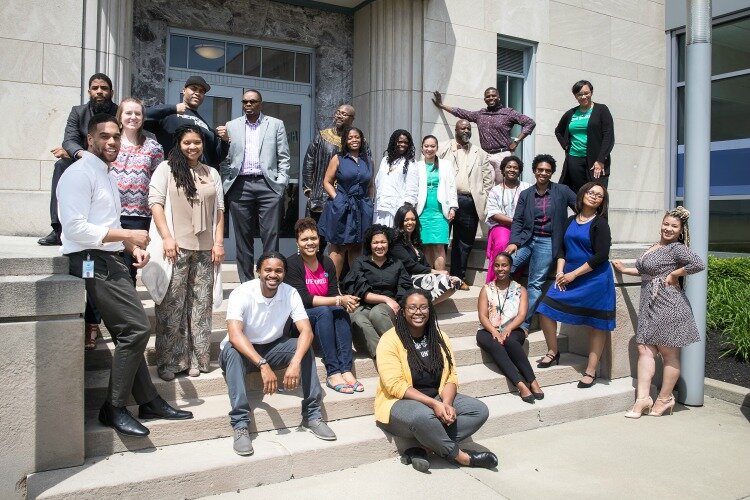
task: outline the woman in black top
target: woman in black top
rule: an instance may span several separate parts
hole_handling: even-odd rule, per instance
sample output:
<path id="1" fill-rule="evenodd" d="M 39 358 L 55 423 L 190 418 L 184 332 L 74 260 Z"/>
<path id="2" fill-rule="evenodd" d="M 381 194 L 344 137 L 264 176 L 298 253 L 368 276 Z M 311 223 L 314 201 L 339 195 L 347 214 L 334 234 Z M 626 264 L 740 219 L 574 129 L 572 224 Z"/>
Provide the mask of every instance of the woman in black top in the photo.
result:
<path id="1" fill-rule="evenodd" d="M 415 207 L 410 204 L 406 204 L 398 209 L 394 217 L 394 224 L 395 232 L 394 241 L 390 251 L 391 256 L 401 261 L 411 276 L 414 287 L 419 288 L 431 294 L 434 306 L 450 297 L 461 285 L 461 278 L 449 276 L 447 271 L 433 269 L 428 265 L 421 243 L 421 226 Z"/>
<path id="2" fill-rule="evenodd" d="M 607 106 L 603 104 L 593 102 L 593 85 L 588 80 L 580 80 L 573 85 L 572 91 L 579 105 L 567 111 L 562 117 L 555 130 L 555 134 L 559 143 L 566 153 L 565 161 L 559 183 L 568 185 L 576 194 L 586 182 L 597 181 L 606 188 L 608 184 L 611 160 L 610 154 L 615 143 L 613 118 Z"/>
<path id="3" fill-rule="evenodd" d="M 389 250 L 392 240 L 389 228 L 375 223 L 366 230 L 364 237 L 364 245 L 365 255 L 356 258 L 342 283 L 342 287 L 345 292 L 360 298 L 360 305 L 352 312 L 353 335 L 357 352 L 366 352 L 374 359 L 378 342 L 383 333 L 393 327 L 395 316 L 399 309 L 399 302 L 407 290 L 412 288 L 410 276 L 400 261 L 390 256 Z"/>
<path id="4" fill-rule="evenodd" d="M 359 297 L 339 294 L 335 267 L 331 258 L 319 255 L 320 239 L 315 221 L 311 218 L 303 218 L 295 224 L 298 252 L 287 258 L 287 270 L 284 281 L 295 288 L 300 295 L 322 353 L 327 374 L 326 385 L 336 391 L 344 393 L 362 392 L 364 388 L 356 379 L 352 373 L 352 339 L 350 319 L 347 312 L 352 312 L 359 304 Z"/>

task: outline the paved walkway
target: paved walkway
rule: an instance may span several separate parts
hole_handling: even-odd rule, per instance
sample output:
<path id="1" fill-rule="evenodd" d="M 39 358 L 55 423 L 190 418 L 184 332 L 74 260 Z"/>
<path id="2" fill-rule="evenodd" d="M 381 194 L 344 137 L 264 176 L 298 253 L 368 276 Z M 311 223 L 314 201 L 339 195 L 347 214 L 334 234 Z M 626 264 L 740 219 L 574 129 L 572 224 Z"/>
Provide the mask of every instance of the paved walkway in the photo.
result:
<path id="1" fill-rule="evenodd" d="M 479 441 L 483 446 L 496 452 L 501 460 L 498 471 L 459 468 L 435 458 L 430 474 L 422 474 L 400 463 L 397 458 L 326 474 L 210 497 L 225 499 L 327 499 L 344 497 L 356 499 L 413 498 L 498 498 L 521 499 L 529 498 L 626 499 L 636 498 L 729 499 L 750 498 L 750 410 L 707 397 L 702 408 L 678 407 L 674 415 L 662 418 L 644 417 L 638 420 L 627 420 L 620 413 Z"/>

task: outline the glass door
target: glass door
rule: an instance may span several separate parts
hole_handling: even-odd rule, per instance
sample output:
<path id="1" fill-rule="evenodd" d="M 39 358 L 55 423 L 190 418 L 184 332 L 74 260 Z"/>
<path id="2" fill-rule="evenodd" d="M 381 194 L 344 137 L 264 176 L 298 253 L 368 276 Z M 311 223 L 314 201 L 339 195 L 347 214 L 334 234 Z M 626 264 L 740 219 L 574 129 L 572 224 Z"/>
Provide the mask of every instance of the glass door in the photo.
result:
<path id="1" fill-rule="evenodd" d="M 310 95 L 270 91 L 257 88 L 263 95 L 263 107 L 262 112 L 266 115 L 282 120 L 285 126 L 290 155 L 289 183 L 282 202 L 279 249 L 282 254 L 289 255 L 297 250 L 293 230 L 296 221 L 304 215 L 305 200 L 301 187 L 300 174 L 303 152 L 311 140 L 312 102 Z M 228 121 L 243 115 L 241 100 L 245 88 L 211 84 L 211 89 L 198 111 L 211 127 L 224 126 Z M 226 261 L 236 261 L 236 246 L 232 223 L 228 223 L 228 238 L 225 242 Z M 168 102 L 181 102 L 183 84 L 175 79 L 169 83 Z M 255 238 L 254 253 L 256 259 L 262 252 L 262 244 L 260 238 Z"/>

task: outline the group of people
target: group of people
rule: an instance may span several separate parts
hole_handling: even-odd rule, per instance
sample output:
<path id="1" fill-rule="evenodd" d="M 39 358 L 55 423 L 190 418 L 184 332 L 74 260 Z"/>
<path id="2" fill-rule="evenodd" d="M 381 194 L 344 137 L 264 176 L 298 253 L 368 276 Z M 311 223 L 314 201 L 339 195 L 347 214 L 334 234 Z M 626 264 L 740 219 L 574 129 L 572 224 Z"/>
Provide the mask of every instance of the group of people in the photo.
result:
<path id="1" fill-rule="evenodd" d="M 377 170 L 363 132 L 354 126 L 355 109 L 346 103 L 336 110 L 333 127 L 321 130 L 307 150 L 302 170 L 308 215 L 294 225 L 298 252 L 286 257 L 277 252 L 281 201 L 288 181 L 289 151 L 283 122 L 262 113 L 262 95 L 254 89 L 243 92 L 244 115 L 214 130 L 197 112 L 211 86 L 199 75 L 187 78 L 181 104 L 147 108 L 135 97 L 112 104 L 112 83 L 106 75 L 94 74 L 89 81 L 90 102 L 72 109 L 53 179 L 53 232 L 39 244 L 61 244 L 72 274 L 86 279 L 86 349 L 95 348 L 100 317 L 115 343 L 109 392 L 98 419 L 123 435 L 146 436 L 150 431 L 127 411 L 126 404 L 131 394 L 140 406 L 140 418 L 190 419 L 192 413 L 170 407 L 157 393 L 142 357 L 151 330 L 134 285 L 137 268 L 155 303 L 157 372 L 167 382 L 182 372 L 194 378 L 209 369 L 211 310 L 222 302 L 220 265 L 224 259 L 225 212 L 232 219 L 237 245 L 237 267 L 242 284 L 228 296 L 226 335 L 218 358 L 228 387 L 235 452 L 244 456 L 254 453 L 248 428 L 251 410 L 244 378 L 249 371 L 260 372 L 264 394 L 273 394 L 279 386 L 302 389 L 302 425 L 324 441 L 337 439 L 321 416 L 322 391 L 312 347 L 322 355 L 328 388 L 348 395 L 366 390 L 352 371 L 353 348 L 374 358 L 380 375 L 374 413 L 378 424 L 393 435 L 416 438 L 424 448 L 410 448 L 403 456 L 419 470 L 430 468 L 425 448 L 464 466 L 496 467 L 495 454 L 461 449 L 458 443 L 478 430 L 489 416 L 485 403 L 458 393 L 455 360 L 448 336 L 439 329 L 434 306 L 461 288 L 468 289 L 466 270 L 481 218 L 489 228 L 487 250 L 489 269 L 478 299 L 477 345 L 486 350 L 528 404 L 545 397 L 523 348 L 533 313 L 538 313 L 549 351 L 536 365 L 543 369 L 559 362 L 557 322 L 589 326 L 589 360 L 578 387 L 592 387 L 607 333 L 615 328 L 615 284 L 608 257 L 611 242 L 606 185 L 614 142 L 612 118 L 605 105 L 592 103 L 593 84 L 583 80 L 572 87 L 579 105 L 564 115 L 555 132 L 566 153 L 561 184 L 550 181 L 557 165 L 552 155 L 540 154 L 533 159 L 534 185 L 520 180 L 524 165 L 513 150 L 535 128 L 534 120 L 500 104 L 496 88 L 485 91 L 486 108 L 477 112 L 448 107 L 436 91 L 433 103 L 458 117 L 454 138 L 442 149 L 434 135 L 422 137 L 420 161 L 410 132 L 395 130 Z M 678 279 L 704 267 L 687 246 L 687 211 L 680 208 L 665 214 L 660 239 L 631 269 L 615 261 L 616 271 L 644 276 L 639 320 L 638 398 L 629 416 L 664 413 L 675 406 L 671 394 L 679 372 L 679 348 L 698 339 L 696 328 Z M 648 396 L 657 353 L 665 360 L 665 379 L 656 405 Z M 265 249 L 256 264 L 253 252 L 256 223 Z M 482 148 L 471 142 L 471 122 L 477 123 Z M 527 288 L 512 278 L 528 266 Z M 557 272 L 549 290 L 542 289 L 553 263 Z M 450 274 L 445 251 L 452 231 Z M 517 123 L 524 129 L 512 140 L 509 129 Z M 275 376 L 278 369 L 286 369 L 282 382 Z"/>

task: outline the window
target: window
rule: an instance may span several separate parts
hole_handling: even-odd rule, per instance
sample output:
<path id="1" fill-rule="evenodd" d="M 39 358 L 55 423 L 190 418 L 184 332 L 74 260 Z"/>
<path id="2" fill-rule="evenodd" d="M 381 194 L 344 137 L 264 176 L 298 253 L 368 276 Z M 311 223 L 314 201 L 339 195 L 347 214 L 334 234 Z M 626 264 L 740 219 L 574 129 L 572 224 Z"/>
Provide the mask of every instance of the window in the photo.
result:
<path id="1" fill-rule="evenodd" d="M 750 16 L 713 25 L 712 47 L 711 116 L 705 119 L 711 130 L 709 232 L 709 249 L 717 251 L 750 251 L 750 119 Z M 676 64 L 672 86 L 676 129 L 673 138 L 674 183 L 672 190 L 676 201 L 681 201 L 684 195 L 685 71 L 686 60 L 685 33 L 673 34 L 674 51 Z"/>
<path id="2" fill-rule="evenodd" d="M 530 84 L 529 71 L 533 54 L 533 46 L 529 43 L 498 37 L 497 56 L 497 86 L 502 104 L 523 113 L 525 109 L 533 109 L 532 105 L 527 106 L 526 97 L 534 93 L 529 90 L 525 90 Z M 524 141 L 518 147 L 515 154 L 524 159 L 524 144 L 528 141 Z M 511 136 L 516 137 L 521 131 L 520 125 L 515 125 L 511 130 Z"/>
<path id="3" fill-rule="evenodd" d="M 296 51 L 250 45 L 181 34 L 172 34 L 170 38 L 169 67 L 247 76 L 304 83 L 311 83 L 310 66 L 310 54 Z"/>

